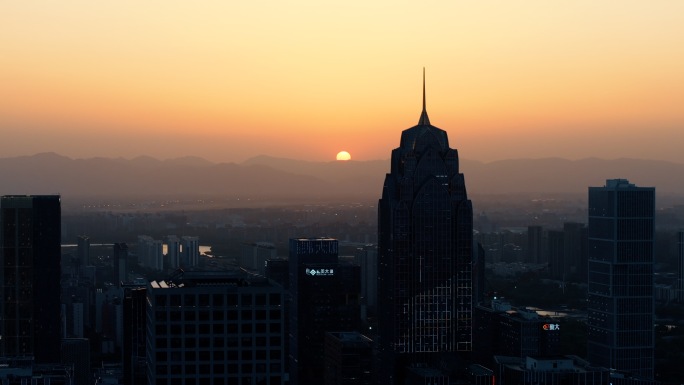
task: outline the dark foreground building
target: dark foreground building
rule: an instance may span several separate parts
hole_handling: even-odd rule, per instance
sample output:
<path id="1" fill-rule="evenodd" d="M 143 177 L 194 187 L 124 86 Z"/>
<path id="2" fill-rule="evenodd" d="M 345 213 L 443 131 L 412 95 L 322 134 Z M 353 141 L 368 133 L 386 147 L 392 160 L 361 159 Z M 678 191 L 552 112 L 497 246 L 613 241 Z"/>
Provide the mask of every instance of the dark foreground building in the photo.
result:
<path id="1" fill-rule="evenodd" d="M 431 124 L 425 108 L 425 88 L 423 82 L 423 109 L 417 125 L 402 132 L 400 146 L 392 151 L 391 172 L 386 175 L 382 196 L 379 201 L 378 294 L 379 348 L 379 384 L 403 384 L 408 372 L 406 368 L 435 364 L 444 353 L 471 352 L 472 340 L 472 260 L 473 242 L 471 201 L 467 197 L 463 173 L 459 172 L 458 151 L 449 147 L 447 133 Z"/>
<path id="2" fill-rule="evenodd" d="M 184 272 L 180 270 L 167 281 L 151 281 L 146 288 L 146 305 L 147 329 L 146 333 L 147 385 L 195 384 L 228 385 L 253 384 L 276 385 L 286 384 L 285 359 L 284 298 L 282 288 L 259 276 L 251 275 L 241 271 Z"/>
<path id="3" fill-rule="evenodd" d="M 60 306 L 61 210 L 60 197 L 56 195 L 48 196 L 0 196 L 0 337 L 0 357 L 23 357 L 34 356 L 36 363 L 60 363 Z"/>
<path id="4" fill-rule="evenodd" d="M 358 330 L 360 323 L 360 267 L 356 265 L 346 265 L 338 262 L 338 240 L 329 238 L 298 238 L 290 240 L 290 254 L 289 258 L 291 305 L 289 312 L 290 345 L 289 350 L 290 377 L 291 383 L 302 385 L 323 383 L 325 376 L 325 358 L 324 351 L 326 332 L 346 332 Z"/>
<path id="5" fill-rule="evenodd" d="M 655 187 L 638 187 L 623 179 L 606 180 L 605 187 L 589 187 L 588 302 L 588 359 L 592 364 L 627 372 L 648 379 L 654 379 L 654 311 L 653 286 Z"/>

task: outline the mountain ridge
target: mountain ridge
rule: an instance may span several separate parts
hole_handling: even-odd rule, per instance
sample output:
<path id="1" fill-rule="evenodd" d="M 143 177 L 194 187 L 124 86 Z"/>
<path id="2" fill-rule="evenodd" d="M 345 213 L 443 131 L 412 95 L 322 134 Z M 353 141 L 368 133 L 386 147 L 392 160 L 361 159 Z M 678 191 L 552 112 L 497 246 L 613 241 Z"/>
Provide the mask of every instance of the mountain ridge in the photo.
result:
<path id="1" fill-rule="evenodd" d="M 292 197 L 300 199 L 338 199 L 344 197 L 356 199 L 377 199 L 381 194 L 384 177 L 390 170 L 390 160 L 348 161 L 318 162 L 259 155 L 239 163 L 213 162 L 200 157 L 188 156 L 161 160 L 146 156 L 129 159 L 96 157 L 76 159 L 49 152 L 32 155 L 0 158 L 0 194 L 43 194 L 58 191 L 65 195 L 83 196 L 96 195 L 112 196 L 123 195 L 206 195 Z M 629 158 L 610 159 L 588 158 L 573 160 L 561 158 L 523 158 L 488 162 L 460 159 L 460 165 L 470 194 L 566 193 L 585 194 L 588 186 L 602 186 L 606 179 L 624 178 L 640 186 L 655 186 L 659 193 L 684 195 L 684 164 L 665 161 Z"/>

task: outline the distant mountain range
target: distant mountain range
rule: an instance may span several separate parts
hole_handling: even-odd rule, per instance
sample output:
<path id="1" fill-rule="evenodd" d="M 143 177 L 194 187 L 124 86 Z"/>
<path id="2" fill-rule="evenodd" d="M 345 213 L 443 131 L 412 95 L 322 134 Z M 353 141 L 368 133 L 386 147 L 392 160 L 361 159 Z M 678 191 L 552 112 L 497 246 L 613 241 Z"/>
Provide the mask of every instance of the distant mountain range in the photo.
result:
<path id="1" fill-rule="evenodd" d="M 380 198 L 384 178 L 390 167 L 390 160 L 315 162 L 258 156 L 241 163 L 214 163 L 198 157 L 187 157 L 165 160 L 143 157 L 128 160 L 120 158 L 73 159 L 53 153 L 43 153 L 30 156 L 0 158 L 0 194 L 41 194 L 60 193 L 65 196 L 217 196 L 253 196 L 289 199 L 318 199 L 322 200 L 348 198 L 363 200 Z M 684 195 L 684 165 L 662 161 L 630 159 L 609 160 L 590 158 L 575 161 L 557 158 L 505 160 L 487 163 L 461 159 L 461 170 L 465 175 L 468 194 L 512 194 L 529 193 L 552 194 L 586 194 L 587 186 L 602 186 L 606 179 L 625 178 L 641 186 L 656 186 L 658 193 Z"/>

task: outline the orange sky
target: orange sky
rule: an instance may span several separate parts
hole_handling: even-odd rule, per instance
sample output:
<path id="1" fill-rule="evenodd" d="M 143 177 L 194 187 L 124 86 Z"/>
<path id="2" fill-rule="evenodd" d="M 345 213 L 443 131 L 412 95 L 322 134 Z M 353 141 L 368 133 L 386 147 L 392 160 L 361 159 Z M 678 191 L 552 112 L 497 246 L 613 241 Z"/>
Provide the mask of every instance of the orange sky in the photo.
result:
<path id="1" fill-rule="evenodd" d="M 239 161 L 261 154 L 312 160 L 334 160 L 338 151 L 347 149 L 356 160 L 386 159 L 399 142 L 400 132 L 416 123 L 420 114 L 422 68 L 427 67 L 428 111 L 433 124 L 445 130 L 463 158 L 487 161 L 510 158 L 566 157 L 647 158 L 684 162 L 684 1 L 428 1 L 267 1 L 249 2 L 213 1 L 193 2 L 158 0 L 102 2 L 14 1 L 0 3 L 0 157 L 51 151 L 73 157 L 149 155 L 163 159 L 196 154 L 214 161 Z"/>

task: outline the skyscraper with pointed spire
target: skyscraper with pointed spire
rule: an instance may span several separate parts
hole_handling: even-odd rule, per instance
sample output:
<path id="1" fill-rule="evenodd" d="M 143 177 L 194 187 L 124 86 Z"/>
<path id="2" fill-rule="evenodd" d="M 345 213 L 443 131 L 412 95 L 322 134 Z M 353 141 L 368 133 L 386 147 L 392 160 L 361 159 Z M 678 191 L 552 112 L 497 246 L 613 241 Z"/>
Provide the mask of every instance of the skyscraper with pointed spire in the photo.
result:
<path id="1" fill-rule="evenodd" d="M 379 384 L 403 383 L 406 370 L 413 366 L 436 364 L 444 353 L 470 352 L 472 344 L 472 203 L 467 197 L 463 173 L 459 172 L 458 151 L 449 147 L 447 133 L 431 124 L 426 110 L 425 75 L 423 70 L 423 108 L 417 125 L 402 132 L 400 146 L 392 151 L 391 170 L 386 176 L 378 209 L 379 231 L 378 267 L 379 327 Z"/>

